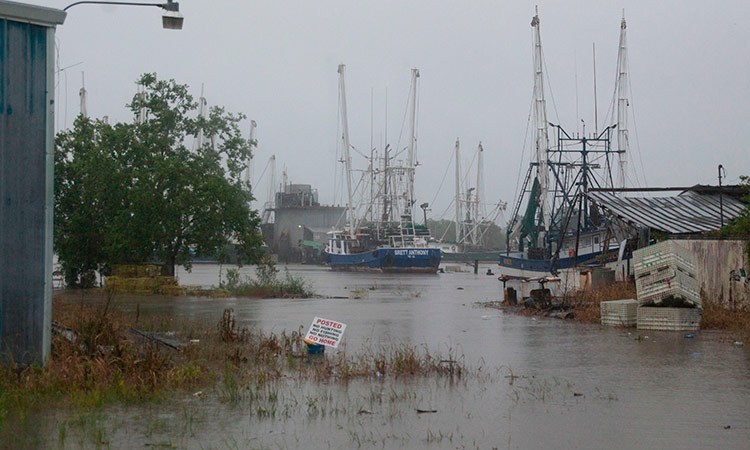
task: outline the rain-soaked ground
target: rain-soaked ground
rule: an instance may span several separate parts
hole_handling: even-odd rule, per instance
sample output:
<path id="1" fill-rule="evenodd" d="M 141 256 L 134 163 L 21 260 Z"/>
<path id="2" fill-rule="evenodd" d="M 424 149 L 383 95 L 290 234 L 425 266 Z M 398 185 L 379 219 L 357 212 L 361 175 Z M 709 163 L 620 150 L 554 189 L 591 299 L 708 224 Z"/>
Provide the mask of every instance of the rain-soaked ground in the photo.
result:
<path id="1" fill-rule="evenodd" d="M 457 448 L 663 449 L 750 448 L 750 345 L 738 346 L 721 333 L 699 332 L 692 340 L 677 332 L 644 332 L 512 315 L 474 304 L 501 298 L 501 289 L 496 277 L 468 272 L 433 275 L 391 275 L 332 272 L 316 266 L 289 266 L 290 273 L 306 278 L 317 293 L 331 298 L 296 299 L 118 298 L 119 307 L 128 310 L 139 304 L 141 315 L 151 311 L 216 324 L 225 308 L 233 308 L 239 325 L 248 325 L 275 332 L 307 328 L 315 315 L 347 323 L 342 350 L 353 354 L 366 347 L 392 343 L 423 344 L 433 351 L 460 356 L 480 374 L 456 380 L 432 377 L 409 381 L 380 377 L 337 383 L 281 381 L 255 399 L 221 402 L 209 395 L 175 399 L 169 404 L 112 408 L 104 412 L 107 420 L 97 425 L 111 447 L 171 446 L 197 448 Z M 195 265 L 192 272 L 179 271 L 181 284 L 218 285 L 218 265 Z M 366 298 L 348 299 L 351 290 L 365 290 Z"/>

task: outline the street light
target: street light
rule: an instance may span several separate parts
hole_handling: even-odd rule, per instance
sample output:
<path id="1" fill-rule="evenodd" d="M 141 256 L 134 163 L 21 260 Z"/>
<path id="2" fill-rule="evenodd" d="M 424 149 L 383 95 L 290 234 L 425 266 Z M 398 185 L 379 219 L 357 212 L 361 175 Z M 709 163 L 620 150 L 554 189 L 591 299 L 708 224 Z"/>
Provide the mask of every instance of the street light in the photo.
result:
<path id="1" fill-rule="evenodd" d="M 167 0 L 167 3 L 145 3 L 129 2 L 107 1 L 80 1 L 72 3 L 62 10 L 66 11 L 74 6 L 85 4 L 99 4 L 112 5 L 135 6 L 151 6 L 158 7 L 164 10 L 162 17 L 163 28 L 166 29 L 181 30 L 183 25 L 184 19 L 183 15 L 179 11 L 179 3 L 172 0 Z"/>

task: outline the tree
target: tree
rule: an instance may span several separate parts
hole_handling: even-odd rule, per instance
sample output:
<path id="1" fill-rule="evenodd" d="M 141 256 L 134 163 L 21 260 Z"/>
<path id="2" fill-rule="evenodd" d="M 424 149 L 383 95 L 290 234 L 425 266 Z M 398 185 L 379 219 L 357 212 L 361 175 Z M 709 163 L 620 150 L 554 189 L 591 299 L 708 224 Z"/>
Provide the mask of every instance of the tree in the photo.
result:
<path id="1" fill-rule="evenodd" d="M 729 222 L 729 223 L 719 230 L 720 235 L 725 236 L 738 236 L 746 238 L 750 235 L 750 176 L 740 176 L 741 184 L 744 185 L 746 194 L 742 199 L 746 206 L 745 207 L 738 217 Z M 748 242 L 746 248 L 746 254 L 749 261 L 750 261 L 750 242 Z"/>
<path id="2" fill-rule="evenodd" d="M 167 274 L 174 275 L 175 265 L 189 265 L 192 254 L 209 255 L 225 261 L 229 245 L 234 243 L 240 263 L 257 261 L 262 253 L 257 211 L 250 211 L 251 187 L 242 183 L 241 174 L 245 161 L 250 157 L 251 143 L 242 137 L 239 126 L 245 115 L 228 113 L 223 108 L 213 107 L 206 118 L 196 115 L 197 105 L 185 85 L 158 79 L 155 74 L 145 74 L 136 83 L 144 88 L 145 94 L 135 96 L 129 106 L 134 115 L 133 123 L 112 125 L 79 117 L 71 130 L 58 135 L 56 179 L 55 247 L 68 281 L 77 284 L 77 277 L 89 270 L 106 270 L 112 264 L 137 263 L 156 260 L 164 263 Z M 208 137 L 200 147 L 194 144 L 197 134 Z"/>

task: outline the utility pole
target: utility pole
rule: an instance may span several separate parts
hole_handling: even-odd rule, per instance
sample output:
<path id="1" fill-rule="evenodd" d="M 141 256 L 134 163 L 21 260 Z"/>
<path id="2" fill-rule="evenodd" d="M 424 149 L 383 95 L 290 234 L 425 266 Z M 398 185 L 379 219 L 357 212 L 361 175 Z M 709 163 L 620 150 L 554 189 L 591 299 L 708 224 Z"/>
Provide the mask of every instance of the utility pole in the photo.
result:
<path id="1" fill-rule="evenodd" d="M 721 226 L 723 229 L 724 224 L 723 201 L 722 178 L 726 178 L 726 173 L 723 165 L 719 164 L 718 167 L 719 194 L 720 202 L 720 220 Z"/>

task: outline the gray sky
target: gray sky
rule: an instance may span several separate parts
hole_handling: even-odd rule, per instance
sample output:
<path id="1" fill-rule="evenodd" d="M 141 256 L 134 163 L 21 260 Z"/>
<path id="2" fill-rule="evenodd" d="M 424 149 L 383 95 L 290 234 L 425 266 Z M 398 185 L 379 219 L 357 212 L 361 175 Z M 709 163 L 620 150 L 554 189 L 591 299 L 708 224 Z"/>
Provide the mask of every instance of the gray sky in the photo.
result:
<path id="1" fill-rule="evenodd" d="M 151 71 L 190 85 L 196 99 L 204 82 L 209 105 L 222 105 L 258 121 L 257 178 L 272 153 L 277 155 L 278 178 L 285 164 L 292 182 L 314 184 L 324 202 L 333 201 L 337 120 L 337 64 L 345 62 L 351 143 L 362 151 L 370 147 L 370 93 L 374 91 L 375 145 L 383 148 L 385 89 L 388 93 L 388 140 L 395 146 L 404 115 L 412 66 L 420 69 L 417 202 L 432 201 L 452 155 L 455 139 L 460 136 L 466 166 L 480 139 L 485 149 L 485 189 L 491 199 L 514 200 L 533 86 L 530 20 L 538 3 L 547 71 L 555 104 L 548 95 L 548 118 L 572 130 L 576 130 L 576 73 L 579 116 L 593 129 L 592 42 L 596 42 L 599 119 L 601 125 L 613 93 L 620 20 L 625 7 L 635 128 L 631 120 L 631 162 L 652 186 L 716 183 L 716 165 L 726 166 L 729 183 L 750 172 L 749 127 L 750 113 L 750 1 L 724 1 L 712 5 L 704 1 L 540 1 L 344 0 L 214 1 L 183 0 L 179 3 L 186 22 L 183 31 L 162 30 L 159 9 L 104 6 L 76 6 L 57 32 L 60 68 L 81 63 L 61 73 L 58 89 L 58 124 L 70 126 L 77 112 L 81 73 L 85 70 L 89 115 L 123 121 L 132 119 L 124 105 L 132 98 L 138 74 Z M 448 207 L 454 193 L 452 168 L 432 210 L 436 217 Z M 70 2 L 39 0 L 31 3 L 62 8 Z M 258 198 L 265 200 L 265 180 L 258 186 Z"/>

